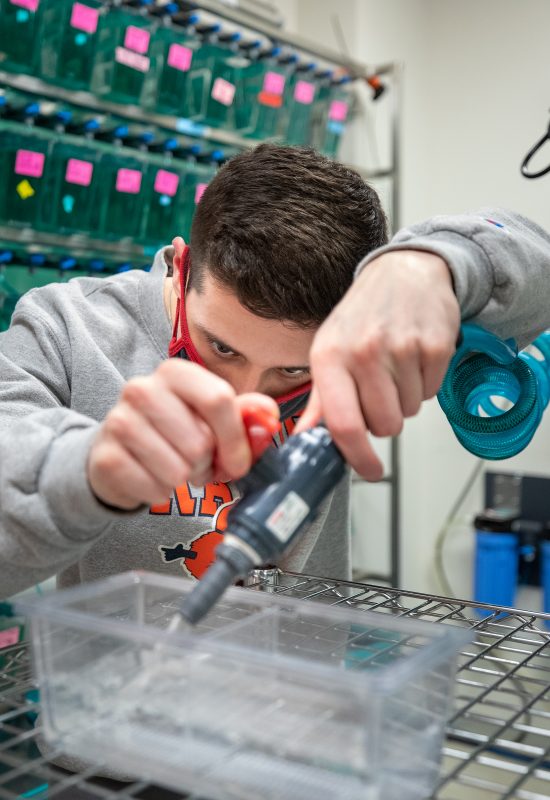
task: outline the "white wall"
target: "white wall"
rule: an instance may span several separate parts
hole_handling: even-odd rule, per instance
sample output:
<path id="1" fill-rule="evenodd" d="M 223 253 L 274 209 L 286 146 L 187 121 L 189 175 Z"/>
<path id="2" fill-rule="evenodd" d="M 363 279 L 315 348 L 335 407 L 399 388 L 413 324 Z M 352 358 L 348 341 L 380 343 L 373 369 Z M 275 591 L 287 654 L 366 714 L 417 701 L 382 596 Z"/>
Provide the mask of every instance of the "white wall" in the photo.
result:
<path id="1" fill-rule="evenodd" d="M 518 210 L 550 229 L 550 176 L 530 182 L 519 174 L 519 165 L 528 148 L 547 128 L 550 103 L 548 32 L 550 28 L 550 4 L 545 0 L 460 0 L 294 0 L 292 26 L 302 34 L 337 47 L 330 17 L 338 12 L 352 55 L 372 65 L 395 60 L 403 63 L 402 191 L 401 222 L 405 225 L 434 214 L 458 212 L 482 205 L 503 205 Z M 476 460 L 458 446 L 435 400 L 426 404 L 418 417 L 408 422 L 402 438 L 402 587 L 424 591 L 438 591 L 432 568 L 433 549 L 437 533 Z M 385 567 L 386 539 L 385 488 L 365 487 L 356 491 L 356 563 L 374 572 Z M 473 539 L 468 523 L 454 529 L 445 553 L 451 584 L 459 596 L 470 595 Z M 518 457 L 501 465 L 507 471 L 550 473 L 550 410 L 530 448 Z M 351 144 L 354 162 L 366 165 L 373 152 L 357 134 Z M 481 508 L 481 481 L 465 505 L 466 513 Z M 550 160 L 550 145 L 544 156 Z"/>

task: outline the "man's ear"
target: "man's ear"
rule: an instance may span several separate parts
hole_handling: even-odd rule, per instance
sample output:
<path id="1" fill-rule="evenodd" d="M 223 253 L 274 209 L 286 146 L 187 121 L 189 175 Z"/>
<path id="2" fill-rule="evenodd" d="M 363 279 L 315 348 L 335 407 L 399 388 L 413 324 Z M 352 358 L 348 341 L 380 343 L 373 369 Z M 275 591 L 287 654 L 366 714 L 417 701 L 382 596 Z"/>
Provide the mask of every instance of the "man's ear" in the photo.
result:
<path id="1" fill-rule="evenodd" d="M 174 248 L 173 269 L 172 281 L 175 294 L 179 299 L 181 294 L 180 290 L 181 284 L 181 272 L 183 264 L 183 256 L 186 246 L 182 237 L 175 237 L 171 244 Z"/>

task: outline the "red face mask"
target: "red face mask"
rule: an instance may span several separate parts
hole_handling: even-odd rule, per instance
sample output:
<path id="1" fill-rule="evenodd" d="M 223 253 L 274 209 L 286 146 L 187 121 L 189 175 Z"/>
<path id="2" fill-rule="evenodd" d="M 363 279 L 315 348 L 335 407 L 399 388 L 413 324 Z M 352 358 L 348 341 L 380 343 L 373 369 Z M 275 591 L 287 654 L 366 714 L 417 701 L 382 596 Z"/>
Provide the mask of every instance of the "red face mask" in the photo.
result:
<path id="1" fill-rule="evenodd" d="M 172 337 L 169 347 L 169 356 L 184 358 L 202 366 L 206 366 L 192 342 L 187 321 L 185 305 L 185 292 L 191 264 L 189 247 L 186 246 L 183 253 L 180 274 L 180 296 L 177 301 Z M 311 388 L 311 381 L 275 399 L 280 409 L 280 418 L 282 422 L 293 416 L 298 416 L 304 409 L 308 399 Z"/>

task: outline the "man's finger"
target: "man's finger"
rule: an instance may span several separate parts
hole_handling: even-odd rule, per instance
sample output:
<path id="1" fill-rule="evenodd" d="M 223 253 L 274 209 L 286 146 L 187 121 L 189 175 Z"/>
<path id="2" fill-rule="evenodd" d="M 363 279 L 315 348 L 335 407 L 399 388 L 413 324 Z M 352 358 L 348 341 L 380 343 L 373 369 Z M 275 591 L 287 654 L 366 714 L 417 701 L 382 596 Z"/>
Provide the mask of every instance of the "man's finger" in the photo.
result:
<path id="1" fill-rule="evenodd" d="M 455 351 L 454 343 L 448 346 L 442 345 L 436 348 L 432 347 L 426 347 L 423 356 L 422 362 L 423 388 L 423 399 L 428 399 L 434 396 L 439 391 L 449 365 L 449 363 Z"/>
<path id="2" fill-rule="evenodd" d="M 154 383 L 151 378 L 138 378 L 128 382 L 123 391 L 123 399 L 134 409 L 186 460 L 192 465 L 208 456 L 211 464 L 213 458 L 214 438 L 209 428 L 192 410 L 188 405 L 171 391 L 163 388 L 162 384 Z"/>
<path id="3" fill-rule="evenodd" d="M 216 448 L 216 471 L 227 474 L 234 479 L 242 476 L 249 471 L 252 461 L 252 456 L 240 410 L 236 402 L 235 392 L 227 382 L 209 372 L 199 365 L 188 362 L 182 364 L 171 358 L 164 369 L 164 377 L 170 387 L 199 417 L 207 423 L 214 435 Z"/>
<path id="4" fill-rule="evenodd" d="M 160 503 L 170 498 L 171 488 L 161 483 L 121 445 L 117 442 L 111 440 L 100 444 L 91 452 L 88 468 L 88 477 L 92 490 L 101 501 L 112 506 L 127 510 L 135 509 L 145 503 Z"/>
<path id="5" fill-rule="evenodd" d="M 392 375 L 379 364 L 375 367 L 361 373 L 358 388 L 363 416 L 371 432 L 378 437 L 394 436 L 400 433 L 403 425 L 403 417 L 398 392 Z"/>
<path id="6" fill-rule="evenodd" d="M 320 397 L 315 385 L 314 385 L 311 390 L 310 396 L 306 406 L 295 427 L 293 433 L 299 433 L 313 427 L 318 424 L 322 416 L 322 411 Z"/>
<path id="7" fill-rule="evenodd" d="M 105 433 L 117 441 L 159 484 L 175 487 L 179 485 L 189 478 L 192 468 L 188 461 L 140 414 L 128 403 L 122 402 L 117 405 L 106 418 L 104 425 Z"/>
<path id="8" fill-rule="evenodd" d="M 346 460 L 357 472 L 368 480 L 379 480 L 383 474 L 383 466 L 369 442 L 367 430 L 356 386 L 350 373 L 340 365 L 332 366 L 325 364 L 322 371 L 317 375 L 314 370 L 314 380 L 320 400 L 323 418 L 335 442 Z"/>
<path id="9" fill-rule="evenodd" d="M 422 372 L 421 372 L 419 359 L 417 354 L 411 354 L 410 356 L 396 361 L 393 371 L 393 376 L 397 390 L 400 408 L 402 417 L 410 417 L 418 413 L 422 402 L 424 389 Z"/>

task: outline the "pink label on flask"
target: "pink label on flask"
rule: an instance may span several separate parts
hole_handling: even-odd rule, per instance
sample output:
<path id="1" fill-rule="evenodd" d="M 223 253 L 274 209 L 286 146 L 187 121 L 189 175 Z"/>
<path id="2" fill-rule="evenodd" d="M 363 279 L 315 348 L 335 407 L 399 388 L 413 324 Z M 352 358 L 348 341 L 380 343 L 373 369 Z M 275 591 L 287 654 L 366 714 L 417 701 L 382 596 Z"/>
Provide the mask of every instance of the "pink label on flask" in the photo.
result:
<path id="1" fill-rule="evenodd" d="M 147 53 L 149 46 L 150 34 L 147 30 L 130 25 L 126 28 L 124 42 L 124 47 L 125 47 L 138 53 L 143 54 Z"/>
<path id="2" fill-rule="evenodd" d="M 285 83 L 285 76 L 272 72 L 267 72 L 264 78 L 263 87 L 263 91 L 271 94 L 282 95 L 284 91 Z"/>
<path id="3" fill-rule="evenodd" d="M 348 111 L 348 103 L 344 101 L 336 100 L 330 104 L 328 117 L 332 120 L 342 122 L 346 120 Z"/>
<path id="4" fill-rule="evenodd" d="M 207 183 L 200 183 L 196 185 L 194 203 L 198 204 L 202 197 L 208 185 Z"/>
<path id="5" fill-rule="evenodd" d="M 177 192 L 179 181 L 179 177 L 177 174 L 160 169 L 156 175 L 154 185 L 154 190 L 159 193 L 173 197 Z"/>
<path id="6" fill-rule="evenodd" d="M 0 632 L 0 649 L 16 644 L 19 641 L 20 631 L 19 627 L 14 627 L 1 631 Z"/>
<path id="7" fill-rule="evenodd" d="M 93 173 L 93 163 L 77 159 L 70 158 L 67 163 L 65 178 L 66 182 L 85 186 L 89 186 L 91 182 Z"/>
<path id="8" fill-rule="evenodd" d="M 11 4 L 19 7 L 24 8 L 32 12 L 36 11 L 39 5 L 40 0 L 10 0 Z"/>
<path id="9" fill-rule="evenodd" d="M 232 104 L 236 89 L 235 85 L 218 76 L 214 82 L 211 93 L 212 98 L 224 105 L 229 106 Z"/>
<path id="10" fill-rule="evenodd" d="M 167 60 L 168 65 L 181 71 L 188 71 L 191 65 L 193 52 L 190 48 L 177 44 L 172 44 L 169 49 Z"/>
<path id="11" fill-rule="evenodd" d="M 94 34 L 97 30 L 99 14 L 99 10 L 77 2 L 73 4 L 70 22 L 70 26 L 90 34 Z"/>
<path id="12" fill-rule="evenodd" d="M 315 88 L 314 84 L 301 80 L 296 83 L 294 94 L 294 99 L 301 104 L 311 104 L 313 101 L 315 92 Z"/>
<path id="13" fill-rule="evenodd" d="M 18 174 L 38 178 L 42 176 L 44 167 L 45 155 L 41 153 L 27 150 L 18 150 L 16 154 L 15 167 L 14 172 Z"/>
<path id="14" fill-rule="evenodd" d="M 115 60 L 123 65 L 142 72 L 146 72 L 149 70 L 150 60 L 147 56 L 140 55 L 134 52 L 118 46 L 115 51 Z"/>
<path id="15" fill-rule="evenodd" d="M 135 194 L 139 193 L 141 188 L 142 174 L 139 170 L 136 170 L 124 168 L 120 168 L 117 173 L 116 184 L 116 190 L 120 192 Z"/>

